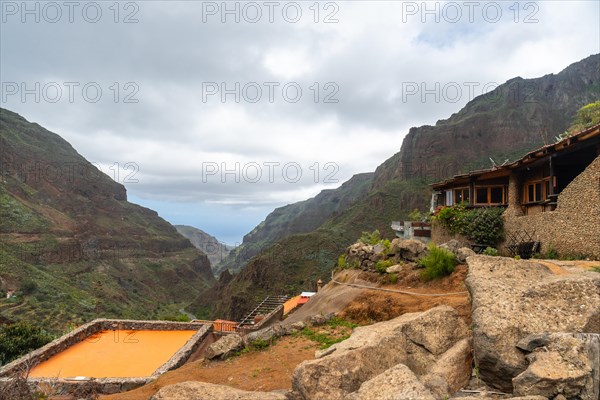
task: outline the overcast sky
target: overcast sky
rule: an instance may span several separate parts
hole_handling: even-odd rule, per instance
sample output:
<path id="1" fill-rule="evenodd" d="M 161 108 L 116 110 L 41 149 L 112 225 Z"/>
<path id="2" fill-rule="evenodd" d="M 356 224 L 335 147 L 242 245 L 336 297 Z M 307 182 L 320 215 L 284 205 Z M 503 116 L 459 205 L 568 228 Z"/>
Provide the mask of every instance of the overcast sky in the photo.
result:
<path id="1" fill-rule="evenodd" d="M 599 1 L 402 2 L 398 1 L 277 2 L 126 1 L 70 2 L 26 2 L 1 0 L 0 79 L 2 83 L 1 107 L 8 108 L 66 138 L 78 152 L 128 188 L 129 200 L 154 209 L 169 222 L 196 226 L 234 245 L 274 208 L 314 196 L 323 188 L 335 188 L 356 173 L 370 171 L 399 150 L 407 129 L 449 117 L 473 98 L 516 76 L 531 78 L 558 72 L 570 64 L 600 51 Z"/>

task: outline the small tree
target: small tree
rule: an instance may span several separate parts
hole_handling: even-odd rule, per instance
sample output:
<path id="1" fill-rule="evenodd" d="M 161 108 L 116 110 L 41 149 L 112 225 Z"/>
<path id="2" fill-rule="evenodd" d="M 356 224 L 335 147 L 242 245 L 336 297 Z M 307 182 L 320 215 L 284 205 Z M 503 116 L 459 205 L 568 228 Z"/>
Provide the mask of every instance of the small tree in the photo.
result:
<path id="1" fill-rule="evenodd" d="M 378 244 L 381 240 L 381 236 L 379 230 L 375 230 L 371 233 L 364 231 L 359 239 L 359 242 L 366 244 L 374 245 Z"/>
<path id="2" fill-rule="evenodd" d="M 579 109 L 576 114 L 571 125 L 565 134 L 558 136 L 557 139 L 562 139 L 570 135 L 586 129 L 590 127 L 600 123 L 600 100 L 593 103 L 588 104 Z"/>
<path id="3" fill-rule="evenodd" d="M 442 248 L 437 247 L 433 243 L 429 246 L 429 250 L 426 256 L 422 257 L 419 261 L 420 265 L 425 268 L 421 274 L 422 279 L 427 280 L 427 281 L 449 275 L 453 272 L 457 262 L 455 255 L 451 252 Z"/>
<path id="4" fill-rule="evenodd" d="M 0 327 L 0 364 L 5 364 L 42 346 L 53 340 L 53 336 L 40 327 L 26 322 L 19 322 L 12 324 Z"/>

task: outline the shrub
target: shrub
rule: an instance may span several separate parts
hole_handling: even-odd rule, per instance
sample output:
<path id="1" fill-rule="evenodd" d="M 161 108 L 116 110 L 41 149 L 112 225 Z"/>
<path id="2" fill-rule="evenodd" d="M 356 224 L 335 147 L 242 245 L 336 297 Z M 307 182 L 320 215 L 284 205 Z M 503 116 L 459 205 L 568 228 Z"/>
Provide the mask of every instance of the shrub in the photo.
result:
<path id="1" fill-rule="evenodd" d="M 441 225 L 452 233 L 461 233 L 464 231 L 464 227 L 467 213 L 466 207 L 462 203 L 451 207 L 446 207 L 441 209 L 436 219 Z"/>
<path id="2" fill-rule="evenodd" d="M 21 285 L 20 290 L 23 295 L 28 295 L 34 293 L 38 288 L 37 284 L 33 281 L 28 279 L 24 281 Z"/>
<path id="3" fill-rule="evenodd" d="M 26 322 L 20 322 L 10 325 L 4 325 L 0 327 L 0 364 L 5 364 L 42 346 L 54 339 L 53 336 L 40 327 Z"/>
<path id="4" fill-rule="evenodd" d="M 594 272 L 600 273 L 600 266 L 593 266 L 592 265 L 591 270 Z"/>
<path id="5" fill-rule="evenodd" d="M 600 122 L 600 101 L 596 101 L 596 102 L 588 104 L 579 109 L 576 114 L 573 120 L 572 124 L 569 128 L 567 132 L 560 136 L 555 139 L 559 140 L 569 136 L 573 133 L 576 133 L 580 131 L 588 128 Z"/>
<path id="6" fill-rule="evenodd" d="M 544 258 L 549 259 L 556 259 L 560 258 L 558 252 L 552 247 L 550 245 L 547 251 L 544 255 Z"/>
<path id="7" fill-rule="evenodd" d="M 346 255 L 347 254 L 341 254 L 338 258 L 338 262 L 337 264 L 340 269 L 344 269 L 347 268 Z"/>
<path id="8" fill-rule="evenodd" d="M 498 250 L 495 248 L 491 247 L 487 247 L 483 252 L 484 255 L 493 256 L 497 256 L 498 254 Z"/>
<path id="9" fill-rule="evenodd" d="M 177 315 L 168 315 L 164 317 L 164 320 L 168 321 L 181 322 L 190 322 L 191 320 L 188 315 L 184 314 L 181 314 Z"/>
<path id="10" fill-rule="evenodd" d="M 423 217 L 423 214 L 417 209 L 415 209 L 408 214 L 408 219 L 411 221 L 421 221 Z"/>
<path id="11" fill-rule="evenodd" d="M 389 275 L 389 279 L 391 284 L 396 284 L 398 280 L 398 278 L 397 274 L 393 273 Z"/>
<path id="12" fill-rule="evenodd" d="M 455 255 L 449 251 L 438 247 L 433 244 L 429 245 L 429 253 L 418 261 L 420 265 L 425 268 L 421 274 L 422 279 L 427 280 L 431 280 L 446 276 L 452 273 L 457 263 Z"/>
<path id="13" fill-rule="evenodd" d="M 391 249 L 391 241 L 387 239 L 385 239 L 380 242 L 384 247 L 386 255 L 387 254 L 389 254 Z"/>
<path id="14" fill-rule="evenodd" d="M 358 325 L 350 321 L 348 321 L 339 317 L 335 316 L 334 317 L 330 319 L 327 323 L 327 325 L 333 328 L 342 327 L 344 327 L 352 329 L 356 328 Z"/>
<path id="15" fill-rule="evenodd" d="M 374 245 L 378 244 L 381 240 L 381 238 L 379 230 L 374 230 L 374 231 L 370 233 L 365 231 L 366 232 L 362 232 L 362 234 L 358 241 L 363 243 L 365 244 Z"/>
<path id="16" fill-rule="evenodd" d="M 253 341 L 252 340 L 251 345 L 252 349 L 255 350 L 260 351 L 265 349 L 270 346 L 270 343 L 267 341 L 261 339 L 257 339 Z"/>
<path id="17" fill-rule="evenodd" d="M 450 207 L 446 207 L 441 210 L 436 218 L 440 225 L 452 233 L 464 235 L 470 240 L 476 243 L 494 246 L 503 240 L 504 236 L 504 229 L 502 215 L 505 209 L 497 207 L 486 207 L 467 210 L 463 203 Z"/>
<path id="18" fill-rule="evenodd" d="M 383 274 L 387 272 L 387 268 L 388 268 L 393 265 L 393 260 L 381 260 L 376 263 L 375 268 L 380 274 Z"/>

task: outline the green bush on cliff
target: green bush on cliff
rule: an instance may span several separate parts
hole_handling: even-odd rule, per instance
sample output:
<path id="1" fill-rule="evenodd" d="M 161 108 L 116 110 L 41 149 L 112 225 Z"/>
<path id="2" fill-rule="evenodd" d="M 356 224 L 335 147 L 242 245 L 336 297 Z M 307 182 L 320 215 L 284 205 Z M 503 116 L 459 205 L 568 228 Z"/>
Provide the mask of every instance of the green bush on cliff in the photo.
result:
<path id="1" fill-rule="evenodd" d="M 422 279 L 427 281 L 443 277 L 449 275 L 453 272 L 457 262 L 455 255 L 449 251 L 438 247 L 432 243 L 429 247 L 429 250 L 426 256 L 422 257 L 419 261 L 419 265 L 425 268 L 421 274 Z"/>

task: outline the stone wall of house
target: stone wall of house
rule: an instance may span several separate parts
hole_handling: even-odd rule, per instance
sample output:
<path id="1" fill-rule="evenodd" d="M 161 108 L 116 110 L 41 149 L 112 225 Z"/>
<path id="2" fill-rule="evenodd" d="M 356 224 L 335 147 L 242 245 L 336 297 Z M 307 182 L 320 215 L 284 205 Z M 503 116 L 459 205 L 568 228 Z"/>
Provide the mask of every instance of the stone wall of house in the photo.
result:
<path id="1" fill-rule="evenodd" d="M 521 200 L 522 196 L 521 191 L 522 185 L 522 181 L 516 173 L 512 173 L 509 177 L 507 208 L 504 214 L 505 217 L 519 217 L 524 215 L 523 211 L 521 207 Z"/>
<path id="2" fill-rule="evenodd" d="M 600 260 L 600 155 L 562 191 L 558 198 L 557 208 L 553 211 L 528 216 L 519 215 L 518 209 L 510 205 L 515 203 L 509 202 L 509 206 L 505 214 L 505 230 L 509 232 L 523 230 L 531 234 L 535 231 L 534 238 L 542 243 L 541 253 L 547 252 L 550 248 L 555 250 L 562 256 L 574 256 L 583 255 Z M 518 191 L 514 188 L 520 184 L 516 179 L 511 179 L 509 190 L 510 196 L 518 195 Z"/>
<path id="3" fill-rule="evenodd" d="M 437 245 L 441 244 L 446 243 L 451 240 L 457 240 L 462 247 L 469 247 L 471 242 L 464 236 L 459 234 L 454 234 L 450 232 L 446 229 L 441 226 L 438 221 L 433 220 L 431 228 L 431 241 Z"/>

